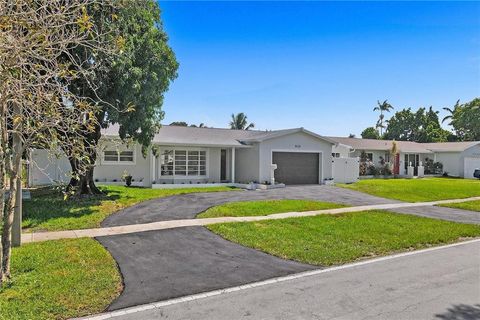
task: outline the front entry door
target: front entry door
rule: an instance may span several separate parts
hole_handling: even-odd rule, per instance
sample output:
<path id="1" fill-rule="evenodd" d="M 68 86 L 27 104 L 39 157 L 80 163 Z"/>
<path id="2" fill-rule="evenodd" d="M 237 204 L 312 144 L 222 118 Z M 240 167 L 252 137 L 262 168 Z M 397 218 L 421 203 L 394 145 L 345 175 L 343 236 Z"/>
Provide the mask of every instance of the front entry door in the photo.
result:
<path id="1" fill-rule="evenodd" d="M 223 149 L 221 151 L 221 160 L 220 177 L 221 181 L 225 181 L 226 179 L 226 168 L 227 160 L 226 151 L 227 150 Z"/>
<path id="2" fill-rule="evenodd" d="M 419 156 L 419 154 L 405 154 L 405 171 L 407 171 L 407 168 L 410 163 L 411 163 L 414 168 L 414 174 L 415 176 L 418 175 Z"/>

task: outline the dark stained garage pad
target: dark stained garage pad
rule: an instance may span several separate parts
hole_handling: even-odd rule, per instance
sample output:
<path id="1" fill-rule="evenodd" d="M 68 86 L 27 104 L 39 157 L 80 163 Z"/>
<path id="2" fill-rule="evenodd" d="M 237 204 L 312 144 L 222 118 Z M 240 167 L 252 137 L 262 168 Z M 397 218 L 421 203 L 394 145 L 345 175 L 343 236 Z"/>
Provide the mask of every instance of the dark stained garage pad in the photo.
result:
<path id="1" fill-rule="evenodd" d="M 108 310 L 114 310 L 142 304 L 164 300 L 187 295 L 240 285 L 309 270 L 316 267 L 277 258 L 267 254 L 232 243 L 212 233 L 203 227 L 188 227 L 184 228 L 101 237 L 96 239 L 109 250 L 117 262 L 124 278 L 125 287 L 121 296 L 112 303 Z"/>

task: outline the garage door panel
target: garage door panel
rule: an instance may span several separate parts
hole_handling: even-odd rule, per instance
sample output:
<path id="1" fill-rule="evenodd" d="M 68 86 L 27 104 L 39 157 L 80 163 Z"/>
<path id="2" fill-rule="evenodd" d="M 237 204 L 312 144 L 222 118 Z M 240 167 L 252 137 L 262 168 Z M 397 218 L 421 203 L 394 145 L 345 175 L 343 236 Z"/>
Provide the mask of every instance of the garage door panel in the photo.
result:
<path id="1" fill-rule="evenodd" d="M 285 152 L 273 152 L 272 162 L 277 165 L 277 169 L 275 171 L 275 180 L 279 182 L 292 185 L 295 184 L 319 184 L 319 153 L 307 153 Z"/>

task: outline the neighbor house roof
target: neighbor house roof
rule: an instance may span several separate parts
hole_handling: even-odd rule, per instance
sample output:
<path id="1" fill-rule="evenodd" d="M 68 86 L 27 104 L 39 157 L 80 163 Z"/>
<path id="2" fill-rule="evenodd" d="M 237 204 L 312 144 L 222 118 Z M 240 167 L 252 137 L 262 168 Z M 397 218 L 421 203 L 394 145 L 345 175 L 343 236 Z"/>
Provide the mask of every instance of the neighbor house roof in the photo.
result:
<path id="1" fill-rule="evenodd" d="M 152 141 L 154 143 L 166 145 L 182 145 L 211 146 L 234 147 L 248 147 L 248 143 L 258 142 L 298 132 L 302 132 L 335 144 L 332 140 L 321 136 L 302 128 L 269 131 L 249 130 L 235 130 L 223 128 L 205 128 L 178 126 L 163 125 Z M 115 125 L 101 131 L 103 136 L 118 137 L 118 126 Z"/>
<path id="2" fill-rule="evenodd" d="M 391 150 L 393 144 L 393 140 L 386 140 L 364 139 L 359 138 L 337 137 L 328 137 L 337 142 L 351 147 L 357 150 L 371 150 L 386 151 Z M 414 153 L 433 153 L 428 149 L 421 144 L 415 142 L 403 141 L 396 141 L 397 147 L 401 152 Z"/>
<path id="3" fill-rule="evenodd" d="M 428 149 L 437 152 L 462 152 L 476 145 L 480 144 L 480 141 L 472 141 L 468 142 L 451 142 L 429 143 L 425 143 L 421 144 L 423 145 Z"/>
<path id="4" fill-rule="evenodd" d="M 396 141 L 399 151 L 407 153 L 421 153 L 444 152 L 462 152 L 467 149 L 480 143 L 480 141 L 468 142 L 451 142 L 429 143 L 421 143 L 406 141 Z M 349 146 L 354 149 L 359 150 L 373 150 L 386 151 L 391 149 L 392 147 L 393 140 L 386 140 L 364 139 L 358 138 L 336 137 L 328 137 L 338 143 L 340 143 Z"/>

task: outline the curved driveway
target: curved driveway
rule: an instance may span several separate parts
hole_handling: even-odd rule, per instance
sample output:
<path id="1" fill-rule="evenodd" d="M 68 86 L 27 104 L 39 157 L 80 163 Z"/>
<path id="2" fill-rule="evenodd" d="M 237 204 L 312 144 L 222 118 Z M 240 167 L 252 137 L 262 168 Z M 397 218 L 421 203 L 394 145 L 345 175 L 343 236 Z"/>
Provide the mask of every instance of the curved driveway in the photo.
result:
<path id="1" fill-rule="evenodd" d="M 155 222 L 160 221 L 194 218 L 198 214 L 213 206 L 229 202 L 263 200 L 288 199 L 303 199 L 323 201 L 339 203 L 349 205 L 362 205 L 377 204 L 398 203 L 399 201 L 381 198 L 369 195 L 352 190 L 330 186 L 320 185 L 313 185 L 309 186 L 293 186 L 277 189 L 257 191 L 245 191 L 247 190 L 224 192 L 198 193 L 186 194 L 150 200 L 122 210 L 108 217 L 102 222 L 101 226 L 106 227 Z"/>
<path id="2" fill-rule="evenodd" d="M 240 285 L 320 267 L 307 265 L 278 258 L 228 241 L 202 227 L 185 227 L 174 229 L 142 232 L 102 237 L 96 239 L 107 248 L 117 262 L 124 279 L 124 291 L 110 306 L 109 311 L 212 290 Z M 329 186 L 296 186 L 279 189 L 260 191 L 240 191 L 188 194 L 156 199 L 138 204 L 120 211 L 104 220 L 102 227 L 116 226 L 169 220 L 193 218 L 199 213 L 213 206 L 228 202 L 276 199 L 306 199 L 333 202 L 351 205 L 361 205 L 395 203 L 400 202 L 372 196 L 351 190 Z M 398 212 L 425 215 L 448 220 L 469 219 L 474 221 L 479 218 L 480 213 L 464 212 L 465 218 L 454 209 L 427 206 L 429 207 L 408 208 Z"/>

